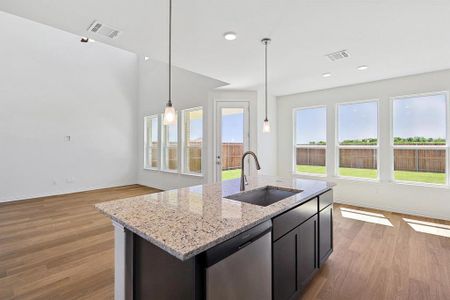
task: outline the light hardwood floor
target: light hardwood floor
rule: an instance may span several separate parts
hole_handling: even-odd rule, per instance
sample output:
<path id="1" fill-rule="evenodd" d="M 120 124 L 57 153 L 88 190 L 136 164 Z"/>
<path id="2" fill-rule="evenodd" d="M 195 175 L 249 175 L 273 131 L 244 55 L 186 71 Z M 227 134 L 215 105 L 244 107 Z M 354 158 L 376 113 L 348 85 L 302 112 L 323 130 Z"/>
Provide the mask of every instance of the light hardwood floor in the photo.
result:
<path id="1" fill-rule="evenodd" d="M 130 186 L 51 197 L 0 205 L 0 299 L 113 299 L 113 230 L 110 220 L 95 210 L 94 203 L 154 192 L 155 189 L 134 185 Z M 450 238 L 416 231 L 404 219 L 413 219 L 415 223 L 408 221 L 414 226 L 444 234 L 450 233 L 450 222 L 441 221 L 335 204 L 334 219 L 334 252 L 325 265 L 306 289 L 303 299 L 450 299 Z M 416 220 L 437 223 L 433 226 L 421 224 Z M 377 222 L 389 225 L 370 223 Z"/>
<path id="2" fill-rule="evenodd" d="M 104 216 L 93 207 L 95 203 L 154 192 L 158 190 L 136 185 L 105 189 L 59 196 L 48 197 L 0 205 L 0 300 L 15 299 L 113 299 L 114 254 L 113 229 L 110 219 Z"/>
<path id="3" fill-rule="evenodd" d="M 450 222 L 404 215 L 400 214 L 342 205 L 335 205 L 334 216 L 334 251 L 324 267 L 317 275 L 307 288 L 302 299 L 368 299 L 407 299 L 411 300 L 450 299 L 450 237 L 418 232 L 412 226 L 427 231 L 450 236 Z M 419 222 L 428 222 L 429 224 Z"/>

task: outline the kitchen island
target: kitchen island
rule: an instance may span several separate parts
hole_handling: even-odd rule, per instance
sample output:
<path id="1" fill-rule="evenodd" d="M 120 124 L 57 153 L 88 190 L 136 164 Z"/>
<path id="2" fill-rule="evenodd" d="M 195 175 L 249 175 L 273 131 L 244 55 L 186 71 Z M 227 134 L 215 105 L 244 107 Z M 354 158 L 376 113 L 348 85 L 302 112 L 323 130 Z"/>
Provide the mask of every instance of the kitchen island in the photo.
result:
<path id="1" fill-rule="evenodd" d="M 250 244 L 257 240 L 247 240 L 252 229 L 261 238 L 267 231 L 271 247 L 268 253 L 271 260 L 269 268 L 259 268 L 259 273 L 270 281 L 259 288 L 268 288 L 269 299 L 286 299 L 300 294 L 302 289 L 332 252 L 332 188 L 334 184 L 325 181 L 298 179 L 282 179 L 264 176 L 250 177 L 245 191 L 257 190 L 268 186 L 285 191 L 298 191 L 293 195 L 266 206 L 262 206 L 225 198 L 240 193 L 238 180 L 231 180 L 218 183 L 184 188 L 97 204 L 97 208 L 112 219 L 115 229 L 115 299 L 203 299 L 218 298 L 213 296 L 209 268 L 221 262 L 219 258 L 224 258 L 224 249 L 232 253 Z M 245 242 L 231 251 L 237 239 Z M 230 274 L 230 283 L 234 276 L 241 272 Z"/>

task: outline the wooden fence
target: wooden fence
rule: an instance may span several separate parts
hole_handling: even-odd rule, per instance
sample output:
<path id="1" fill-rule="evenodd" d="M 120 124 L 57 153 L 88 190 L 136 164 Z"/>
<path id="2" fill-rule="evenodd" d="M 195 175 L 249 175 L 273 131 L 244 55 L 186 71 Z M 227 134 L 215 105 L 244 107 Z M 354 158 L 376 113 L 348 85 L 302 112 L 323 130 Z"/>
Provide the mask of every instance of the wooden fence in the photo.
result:
<path id="1" fill-rule="evenodd" d="M 339 151 L 339 167 L 350 168 L 375 169 L 377 168 L 377 149 L 342 149 L 342 147 Z"/>
<path id="2" fill-rule="evenodd" d="M 241 143 L 222 143 L 222 170 L 228 170 L 240 168 L 241 164 L 241 160 L 243 153 L 243 144 Z"/>
<path id="3" fill-rule="evenodd" d="M 445 173 L 446 165 L 446 152 L 444 149 L 440 150 L 410 149 L 394 149 L 394 170 L 424 172 Z M 369 169 L 375 169 L 377 166 L 377 160 L 376 149 L 343 149 L 341 148 L 339 152 L 339 165 L 343 167 Z M 326 161 L 324 148 L 303 147 L 296 147 L 296 159 L 297 165 L 306 165 L 325 166 Z"/>
<path id="4" fill-rule="evenodd" d="M 424 172 L 445 173 L 446 167 L 446 152 L 444 149 L 440 150 L 418 149 L 394 149 L 394 169 L 396 170 L 411 171 Z"/>
<path id="5" fill-rule="evenodd" d="M 222 143 L 222 170 L 228 170 L 240 168 L 243 151 L 243 143 Z M 200 173 L 202 168 L 202 164 L 201 160 L 202 154 L 202 150 L 201 143 L 191 142 L 188 146 L 186 150 L 189 158 L 187 167 L 189 172 Z M 169 144 L 168 149 L 168 170 L 177 170 L 178 166 L 178 161 L 177 144 Z M 151 156 L 146 158 L 148 162 L 151 158 L 151 167 L 155 168 L 158 166 L 159 150 L 155 142 L 147 152 L 151 152 Z"/>

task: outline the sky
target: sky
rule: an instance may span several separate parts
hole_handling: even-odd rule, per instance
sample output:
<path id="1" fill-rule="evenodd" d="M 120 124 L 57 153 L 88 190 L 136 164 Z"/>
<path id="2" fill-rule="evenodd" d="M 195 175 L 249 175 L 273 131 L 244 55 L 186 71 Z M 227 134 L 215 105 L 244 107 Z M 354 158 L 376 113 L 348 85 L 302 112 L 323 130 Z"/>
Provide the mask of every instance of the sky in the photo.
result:
<path id="1" fill-rule="evenodd" d="M 222 114 L 222 142 L 228 142 L 243 143 L 243 125 L 244 121 L 243 118 L 243 113 L 234 113 L 230 114 Z M 191 135 L 191 140 L 199 139 L 202 135 L 202 123 L 200 119 L 196 120 L 192 120 L 190 129 Z"/>
<path id="2" fill-rule="evenodd" d="M 338 110 L 338 136 L 339 142 L 346 140 L 351 140 L 371 138 L 377 138 L 378 127 L 377 116 L 377 102 L 370 102 L 347 104 L 339 105 Z"/>
<path id="3" fill-rule="evenodd" d="M 393 136 L 405 138 L 419 136 L 427 138 L 446 138 L 446 99 L 444 95 L 432 95 L 397 99 L 393 101 Z M 377 138 L 377 101 L 338 105 L 338 135 L 339 141 L 372 138 Z M 296 115 L 296 144 L 308 144 L 312 142 L 326 141 L 326 107 L 321 107 L 297 110 Z M 243 142 L 243 114 L 222 115 L 222 142 Z M 196 140 L 202 137 L 202 124 L 201 119 L 191 120 L 191 140 Z M 172 143 L 177 140 L 176 126 L 169 126 L 169 138 Z M 156 126 L 152 126 L 155 131 Z"/>
<path id="4" fill-rule="evenodd" d="M 446 138 L 446 97 L 443 95 L 433 95 L 431 96 L 426 96 L 403 98 L 394 100 L 393 105 L 393 136 L 405 138 L 418 136 L 422 136 L 428 138 Z M 338 106 L 338 133 L 339 141 L 356 139 L 373 138 L 377 138 L 377 102 L 366 102 L 362 103 L 344 104 Z M 326 110 L 323 106 L 318 108 L 303 109 L 296 112 L 296 140 L 297 144 L 308 144 L 313 141 L 316 142 L 326 140 Z"/>
<path id="5" fill-rule="evenodd" d="M 242 113 L 238 114 L 222 115 L 222 142 L 228 142 L 243 143 L 243 126 L 244 122 Z"/>
<path id="6" fill-rule="evenodd" d="M 193 141 L 197 140 L 201 140 L 203 131 L 202 123 L 202 119 L 194 119 L 196 120 L 191 120 L 190 125 L 190 140 Z"/>
<path id="7" fill-rule="evenodd" d="M 393 123 L 393 129 L 394 137 L 407 137 L 422 136 L 428 138 L 446 138 L 446 97 L 443 95 L 434 95 L 430 96 L 412 97 L 406 99 L 404 98 L 394 100 L 393 109 L 394 122 Z"/>
<path id="8" fill-rule="evenodd" d="M 319 108 L 311 108 L 298 110 L 296 113 L 296 144 L 308 144 L 312 142 L 326 141 L 326 107 L 321 107 Z"/>

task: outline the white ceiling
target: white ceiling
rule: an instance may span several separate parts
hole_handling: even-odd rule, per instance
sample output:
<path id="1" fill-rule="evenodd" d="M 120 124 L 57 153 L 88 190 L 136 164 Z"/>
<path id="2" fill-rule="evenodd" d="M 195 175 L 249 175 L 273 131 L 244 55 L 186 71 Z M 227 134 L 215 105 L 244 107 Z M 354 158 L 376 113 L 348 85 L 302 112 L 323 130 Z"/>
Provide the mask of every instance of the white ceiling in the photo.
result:
<path id="1" fill-rule="evenodd" d="M 174 0 L 174 47 L 173 60 L 175 65 L 231 84 L 226 88 L 241 89 L 255 89 L 263 83 L 263 47 L 259 39 L 269 36 L 273 41 L 269 48 L 269 71 L 270 89 L 273 94 L 280 95 L 344 85 L 450 68 L 450 1 L 445 0 L 227 0 Z M 79 0 L 1 0 L 0 5 L 1 10 L 80 35 L 87 35 L 86 30 L 95 19 L 122 30 L 122 35 L 114 41 L 90 35 L 97 40 L 159 60 L 167 61 L 167 18 L 168 0 L 99 0 L 95 1 Z M 324 54 L 347 48 L 352 57 L 343 61 L 329 62 Z M 222 34 L 227 31 L 238 32 L 238 39 L 230 42 L 223 39 Z M 356 66 L 370 65 L 367 71 L 357 71 Z M 332 72 L 332 77 L 322 78 L 321 73 Z"/>

